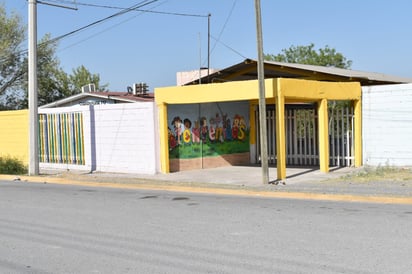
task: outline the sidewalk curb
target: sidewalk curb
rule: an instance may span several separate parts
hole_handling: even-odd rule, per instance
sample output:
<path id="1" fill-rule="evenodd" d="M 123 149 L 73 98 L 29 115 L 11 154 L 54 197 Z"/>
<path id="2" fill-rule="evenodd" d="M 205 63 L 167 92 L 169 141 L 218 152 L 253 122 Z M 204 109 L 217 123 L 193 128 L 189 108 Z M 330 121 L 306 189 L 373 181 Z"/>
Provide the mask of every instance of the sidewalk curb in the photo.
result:
<path id="1" fill-rule="evenodd" d="M 214 187 L 178 186 L 176 185 L 167 185 L 147 183 L 115 183 L 103 182 L 81 181 L 72 179 L 48 177 L 49 176 L 26 176 L 4 175 L 0 174 L 0 180 L 12 181 L 30 183 L 41 183 L 67 185 L 73 185 L 95 187 L 100 187 L 126 189 L 160 190 L 166 191 L 195 193 L 206 194 L 231 195 L 236 196 L 250 196 L 268 198 L 278 198 L 289 199 L 312 200 L 331 201 L 354 202 L 382 203 L 387 204 L 412 204 L 412 197 L 384 196 L 375 196 L 344 194 L 337 194 L 298 192 L 293 192 L 278 190 L 269 190 L 233 189 L 229 189 Z"/>

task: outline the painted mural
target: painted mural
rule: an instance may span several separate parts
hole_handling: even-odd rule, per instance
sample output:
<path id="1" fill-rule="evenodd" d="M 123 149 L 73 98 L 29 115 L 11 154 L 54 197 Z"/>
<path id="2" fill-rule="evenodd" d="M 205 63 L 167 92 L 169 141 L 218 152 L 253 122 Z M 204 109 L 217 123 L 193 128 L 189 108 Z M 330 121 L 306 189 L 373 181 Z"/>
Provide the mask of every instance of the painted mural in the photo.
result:
<path id="1" fill-rule="evenodd" d="M 175 105 L 170 107 L 168 112 L 169 122 L 168 126 L 169 154 L 169 159 L 187 159 L 212 156 L 218 156 L 228 154 L 249 152 L 249 130 L 248 103 L 214 103 L 190 105 Z"/>

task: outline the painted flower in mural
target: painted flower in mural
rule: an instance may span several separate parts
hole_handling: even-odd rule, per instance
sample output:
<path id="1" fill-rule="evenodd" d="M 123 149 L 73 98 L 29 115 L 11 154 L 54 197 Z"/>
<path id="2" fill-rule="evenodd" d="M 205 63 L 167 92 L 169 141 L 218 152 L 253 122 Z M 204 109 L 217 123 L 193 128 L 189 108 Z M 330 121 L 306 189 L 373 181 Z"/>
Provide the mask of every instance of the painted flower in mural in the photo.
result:
<path id="1" fill-rule="evenodd" d="M 191 125 L 192 125 L 191 121 L 187 118 L 185 118 L 183 123 L 184 123 L 183 140 L 186 144 L 191 142 Z"/>

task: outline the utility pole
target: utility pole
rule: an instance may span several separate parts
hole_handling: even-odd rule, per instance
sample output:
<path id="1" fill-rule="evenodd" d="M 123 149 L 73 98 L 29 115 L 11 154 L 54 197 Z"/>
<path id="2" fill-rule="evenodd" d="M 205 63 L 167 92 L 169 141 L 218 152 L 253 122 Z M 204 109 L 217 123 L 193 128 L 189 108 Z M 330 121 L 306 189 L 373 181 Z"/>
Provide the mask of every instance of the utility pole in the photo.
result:
<path id="1" fill-rule="evenodd" d="M 260 151 L 260 155 L 262 171 L 262 184 L 268 184 L 269 182 L 268 159 L 267 140 L 266 110 L 265 87 L 264 70 L 263 45 L 262 30 L 261 15 L 261 11 L 260 0 L 255 0 L 256 21 L 257 43 L 258 60 L 257 65 L 258 78 L 259 88 L 259 113 L 260 135 L 260 145 L 261 143 Z"/>
<path id="2" fill-rule="evenodd" d="M 210 21 L 211 15 L 209 12 L 208 17 L 208 45 L 207 52 L 208 50 L 207 57 L 207 69 L 208 67 L 207 74 L 207 80 L 209 84 L 210 82 L 209 76 L 210 74 Z"/>
<path id="3" fill-rule="evenodd" d="M 28 40 L 28 89 L 29 111 L 29 175 L 39 175 L 39 158 L 38 135 L 38 108 L 37 75 L 37 4 L 36 0 L 29 0 L 28 3 L 29 12 Z"/>

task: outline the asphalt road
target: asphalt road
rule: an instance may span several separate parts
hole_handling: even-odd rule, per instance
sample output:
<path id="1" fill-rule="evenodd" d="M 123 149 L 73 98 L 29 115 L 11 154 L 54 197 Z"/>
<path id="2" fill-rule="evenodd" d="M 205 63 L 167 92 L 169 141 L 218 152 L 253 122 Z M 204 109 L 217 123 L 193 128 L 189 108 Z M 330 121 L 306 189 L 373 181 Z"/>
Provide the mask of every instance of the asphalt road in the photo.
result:
<path id="1" fill-rule="evenodd" d="M 411 273 L 412 236 L 412 209 L 410 205 L 392 205 L 360 203 L 316 201 L 180 193 L 124 189 L 0 181 L 0 273 Z"/>

